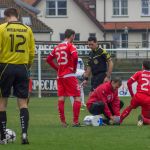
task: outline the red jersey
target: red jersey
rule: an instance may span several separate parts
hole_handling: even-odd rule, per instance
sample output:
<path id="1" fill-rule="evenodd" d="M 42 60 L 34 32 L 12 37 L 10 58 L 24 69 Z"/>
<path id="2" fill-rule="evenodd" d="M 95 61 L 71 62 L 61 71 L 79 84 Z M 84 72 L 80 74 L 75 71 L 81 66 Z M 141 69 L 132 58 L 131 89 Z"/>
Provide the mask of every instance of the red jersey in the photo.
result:
<path id="1" fill-rule="evenodd" d="M 149 95 L 150 95 L 150 71 L 146 70 L 142 70 L 144 71 L 139 71 L 134 74 L 131 78 L 133 81 L 133 82 L 137 82 L 138 83 L 137 88 L 137 93 L 143 93 Z M 128 82 L 128 86 L 130 86 L 129 80 L 130 80 L 129 78 Z"/>
<path id="2" fill-rule="evenodd" d="M 65 41 L 65 42 L 58 44 L 50 54 L 47 59 L 47 61 L 51 66 L 58 71 L 58 77 L 63 77 L 64 75 L 71 74 L 76 72 L 77 64 L 78 57 L 76 47 L 71 43 L 69 43 Z M 58 64 L 57 68 L 55 65 L 54 68 L 52 63 L 51 65 L 52 58 L 53 59 L 56 58 L 57 60 L 57 66 Z"/>
<path id="3" fill-rule="evenodd" d="M 113 90 L 112 87 L 111 82 L 108 82 L 104 83 L 98 86 L 92 93 L 89 98 L 87 102 L 87 107 L 90 108 L 90 106 L 91 106 L 93 102 L 99 101 L 103 101 L 105 103 L 105 107 L 104 110 L 105 114 L 109 117 L 112 116 L 111 111 L 110 112 L 108 105 L 106 104 L 110 103 L 111 104 L 114 115 L 119 116 L 120 116 L 120 100 L 118 96 L 118 90 Z"/>

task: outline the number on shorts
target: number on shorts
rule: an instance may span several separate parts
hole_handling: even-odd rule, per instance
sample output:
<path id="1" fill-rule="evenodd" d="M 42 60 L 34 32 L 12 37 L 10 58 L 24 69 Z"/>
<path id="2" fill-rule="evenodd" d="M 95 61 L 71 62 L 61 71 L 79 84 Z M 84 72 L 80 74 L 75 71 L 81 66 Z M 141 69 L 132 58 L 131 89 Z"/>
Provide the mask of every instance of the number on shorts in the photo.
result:
<path id="1" fill-rule="evenodd" d="M 67 54 L 65 51 L 58 51 L 60 52 L 56 52 L 57 57 L 57 61 L 59 65 L 64 65 L 68 63 Z"/>

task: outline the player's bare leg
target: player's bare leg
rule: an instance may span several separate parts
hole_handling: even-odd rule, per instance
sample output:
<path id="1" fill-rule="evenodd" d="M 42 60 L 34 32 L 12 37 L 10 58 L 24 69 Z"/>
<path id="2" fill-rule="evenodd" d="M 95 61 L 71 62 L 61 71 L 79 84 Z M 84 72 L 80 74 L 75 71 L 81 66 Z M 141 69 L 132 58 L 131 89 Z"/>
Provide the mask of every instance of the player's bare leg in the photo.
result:
<path id="1" fill-rule="evenodd" d="M 22 144 L 29 144 L 29 142 L 27 136 L 28 127 L 29 121 L 29 115 L 27 103 L 27 99 L 22 99 L 18 98 L 18 106 L 20 110 L 20 119 L 22 131 L 22 135 L 21 139 L 22 137 L 21 141 L 22 139 Z"/>
<path id="2" fill-rule="evenodd" d="M 6 113 L 7 103 L 7 98 L 0 98 L 0 136 L 1 134 L 0 144 L 7 144 L 6 137 L 6 131 L 7 117 Z"/>

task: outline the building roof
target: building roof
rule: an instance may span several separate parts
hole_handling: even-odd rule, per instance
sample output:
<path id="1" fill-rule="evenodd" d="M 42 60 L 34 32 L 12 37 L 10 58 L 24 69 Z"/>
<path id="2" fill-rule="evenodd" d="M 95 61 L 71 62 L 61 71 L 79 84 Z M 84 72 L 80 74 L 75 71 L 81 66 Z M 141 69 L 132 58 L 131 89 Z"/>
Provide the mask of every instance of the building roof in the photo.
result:
<path id="1" fill-rule="evenodd" d="M 24 2 L 33 6 L 35 6 L 42 0 L 21 0 Z"/>
<path id="2" fill-rule="evenodd" d="M 27 9 L 19 5 L 14 1 L 16 0 L 0 0 L 0 8 L 6 8 L 13 7 L 17 9 L 18 9 L 18 10 L 20 14 L 20 20 L 21 22 L 21 18 L 24 17 L 30 17 L 31 20 L 31 24 L 33 25 L 30 26 L 32 29 L 34 33 L 48 33 L 52 32 L 52 29 L 38 19 L 35 14 L 31 11 L 30 11 Z M 5 22 L 4 18 L 0 18 L 0 24 Z"/>
<path id="3" fill-rule="evenodd" d="M 74 1 L 87 15 L 97 26 L 99 29 L 103 31 L 105 29 L 103 27 L 96 18 L 96 0 L 74 0 Z"/>
<path id="4" fill-rule="evenodd" d="M 125 26 L 126 27 L 131 31 L 137 31 L 150 30 L 150 22 L 105 22 L 107 23 L 99 22 L 96 18 L 96 0 L 74 0 L 74 1 L 87 15 L 96 25 L 99 29 L 103 31 L 108 32 L 116 30 L 120 30 L 120 31 L 124 30 Z M 38 4 L 41 0 L 21 0 L 23 1 L 30 4 L 34 6 Z"/>
<path id="5" fill-rule="evenodd" d="M 105 30 L 106 31 L 110 31 L 119 30 L 121 31 L 126 29 L 124 28 L 126 28 L 131 31 L 137 31 L 138 29 L 138 31 L 142 30 L 140 31 L 146 30 L 150 30 L 150 22 L 146 22 L 147 21 L 143 22 L 111 22 L 101 23 L 101 24 Z"/>

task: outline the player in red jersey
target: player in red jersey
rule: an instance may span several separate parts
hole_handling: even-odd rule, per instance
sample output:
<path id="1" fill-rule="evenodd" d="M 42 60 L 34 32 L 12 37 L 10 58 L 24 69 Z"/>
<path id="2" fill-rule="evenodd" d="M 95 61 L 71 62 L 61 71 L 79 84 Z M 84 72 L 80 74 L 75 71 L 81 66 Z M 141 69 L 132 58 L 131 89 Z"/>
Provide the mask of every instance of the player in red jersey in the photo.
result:
<path id="1" fill-rule="evenodd" d="M 129 106 L 125 108 L 121 115 L 121 122 L 128 116 L 132 109 L 136 109 L 139 106 L 141 106 L 142 110 L 141 111 L 141 115 L 139 115 L 138 120 L 138 124 L 136 125 L 142 126 L 140 125 L 146 124 L 150 124 L 150 62 L 149 60 L 145 60 L 144 62 L 143 60 L 143 65 L 142 67 L 143 69 L 144 70 L 136 72 L 132 77 L 131 76 L 127 83 L 130 94 L 132 98 Z M 137 87 L 137 91 L 135 95 L 132 90 L 132 85 L 135 81 L 136 82 L 138 83 Z"/>
<path id="2" fill-rule="evenodd" d="M 61 122 L 63 127 L 66 127 L 67 125 L 64 112 L 64 107 L 65 97 L 70 96 L 68 97 L 72 96 L 74 97 L 73 112 L 73 126 L 80 126 L 79 121 L 78 122 L 79 118 L 81 104 L 80 99 L 80 88 L 75 74 L 77 67 L 78 54 L 76 48 L 72 43 L 75 37 L 75 31 L 71 30 L 72 29 L 67 29 L 65 32 L 65 41 L 57 45 L 47 58 L 47 62 L 57 71 L 57 76 L 58 96 L 58 109 L 60 117 Z M 57 66 L 53 61 L 54 57 L 55 58 L 57 59 Z"/>
<path id="3" fill-rule="evenodd" d="M 118 96 L 118 88 L 121 86 L 122 82 L 120 78 L 116 77 L 110 81 L 102 84 L 97 87 L 91 94 L 87 102 L 87 107 L 90 113 L 94 115 L 98 115 L 103 113 L 106 117 L 107 118 L 104 123 L 110 124 L 109 123 L 110 119 L 113 123 L 119 124 L 120 122 L 120 110 L 123 105 L 123 103 L 120 103 L 120 100 Z"/>

